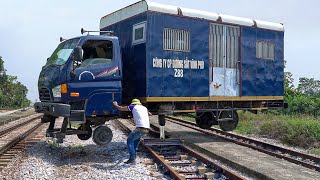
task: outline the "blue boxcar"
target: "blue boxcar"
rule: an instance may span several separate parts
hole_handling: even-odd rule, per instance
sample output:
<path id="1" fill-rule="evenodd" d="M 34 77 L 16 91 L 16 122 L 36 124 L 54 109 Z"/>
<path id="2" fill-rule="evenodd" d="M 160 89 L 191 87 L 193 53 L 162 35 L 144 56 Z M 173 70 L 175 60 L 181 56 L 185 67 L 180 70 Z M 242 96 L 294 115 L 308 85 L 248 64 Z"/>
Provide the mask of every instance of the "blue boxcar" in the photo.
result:
<path id="1" fill-rule="evenodd" d="M 101 31 L 110 30 L 119 38 L 121 48 L 124 73 L 123 86 L 123 101 L 129 103 L 131 98 L 140 98 L 151 109 L 171 109 L 177 112 L 196 112 L 199 117 L 196 122 L 205 128 L 221 120 L 221 124 L 227 122 L 228 118 L 237 117 L 235 110 L 241 109 L 253 111 L 274 108 L 284 108 L 283 95 L 284 57 L 284 28 L 282 24 L 261 21 L 177 7 L 145 1 L 141 1 L 101 18 L 100 27 Z"/>
<path id="2" fill-rule="evenodd" d="M 148 107 L 149 111 L 159 114 L 159 123 L 164 125 L 164 114 L 190 112 L 196 112 L 196 123 L 202 128 L 208 128 L 217 123 L 225 131 L 236 129 L 238 122 L 237 110 L 246 110 L 254 112 L 265 109 L 286 107 L 283 98 L 283 81 L 284 59 L 283 55 L 284 29 L 282 24 L 261 21 L 159 4 L 145 1 L 140 1 L 134 4 L 101 18 L 100 25 L 101 35 L 90 35 L 77 37 L 61 42 L 50 57 L 40 73 L 38 83 L 40 101 L 34 104 L 36 111 L 44 114 L 42 122 L 50 122 L 47 132 L 48 136 L 55 137 L 61 142 L 66 135 L 76 134 L 81 140 L 86 140 L 92 137 L 97 144 L 104 145 L 110 142 L 112 138 L 112 131 L 103 124 L 118 115 L 118 110 L 112 105 L 112 101 L 118 101 L 124 105 L 130 103 L 133 98 L 138 98 Z M 55 128 L 55 121 L 58 116 L 65 117 L 61 128 Z M 69 122 L 79 124 L 78 130 L 68 126 Z"/>

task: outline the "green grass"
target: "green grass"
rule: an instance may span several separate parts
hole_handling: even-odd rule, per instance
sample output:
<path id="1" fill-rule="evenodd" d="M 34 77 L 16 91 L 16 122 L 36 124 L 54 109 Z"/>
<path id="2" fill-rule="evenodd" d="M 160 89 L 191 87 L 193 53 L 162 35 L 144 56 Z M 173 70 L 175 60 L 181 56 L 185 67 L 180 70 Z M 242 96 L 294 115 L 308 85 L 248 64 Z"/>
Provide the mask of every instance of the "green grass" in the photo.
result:
<path id="1" fill-rule="evenodd" d="M 320 148 L 312 148 L 310 151 L 311 153 L 316 155 L 320 156 Z"/>
<path id="2" fill-rule="evenodd" d="M 60 147 L 60 146 L 59 142 L 58 144 L 55 138 L 48 138 L 48 143 L 51 148 L 56 148 Z"/>
<path id="3" fill-rule="evenodd" d="M 316 118 L 311 116 L 299 115 L 290 116 L 288 115 L 277 115 L 270 113 L 253 114 L 249 112 L 243 111 L 238 111 L 239 118 L 239 122 L 238 127 L 234 131 L 234 132 L 245 135 L 258 135 L 262 137 L 265 137 L 278 140 L 283 143 L 291 146 L 302 147 L 300 148 L 310 149 L 310 152 L 314 154 L 320 155 L 320 118 Z M 182 118 L 187 120 L 194 121 L 194 118 L 187 116 L 179 115 L 181 116 L 174 116 L 177 117 Z"/>
<path id="4" fill-rule="evenodd" d="M 268 114 L 270 113 L 257 114 L 257 115 L 246 112 L 239 112 L 239 117 L 240 119 L 238 128 L 235 131 L 242 134 L 256 134 L 270 138 L 279 140 L 283 143 L 294 146 L 305 148 L 320 148 L 320 119 L 309 116 L 295 115 L 297 116 L 280 115 Z"/>

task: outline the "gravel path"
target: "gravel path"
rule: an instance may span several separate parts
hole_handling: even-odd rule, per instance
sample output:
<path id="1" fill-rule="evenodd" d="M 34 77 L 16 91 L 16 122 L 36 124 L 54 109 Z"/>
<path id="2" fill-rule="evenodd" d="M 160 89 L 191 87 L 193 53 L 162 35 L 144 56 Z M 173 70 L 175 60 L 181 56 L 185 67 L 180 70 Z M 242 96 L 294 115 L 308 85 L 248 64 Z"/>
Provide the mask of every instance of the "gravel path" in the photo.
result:
<path id="1" fill-rule="evenodd" d="M 4 114 L 0 115 L 0 126 L 7 123 L 12 122 L 16 120 L 23 118 L 21 117 L 26 117 L 32 115 L 32 114 L 36 114 L 33 108 L 29 108 L 24 111 L 19 110 L 15 110 L 14 112 L 8 114 Z"/>
<path id="2" fill-rule="evenodd" d="M 113 130 L 113 140 L 107 146 L 101 146 L 95 145 L 91 139 L 84 141 L 79 140 L 76 136 L 66 136 L 64 143 L 60 145 L 57 144 L 51 139 L 44 138 L 42 141 L 35 144 L 13 160 L 8 166 L 4 168 L 0 174 L 0 179 L 87 179 L 166 179 L 156 170 L 156 166 L 152 162 L 150 165 L 150 160 L 143 151 L 137 153 L 137 163 L 134 165 L 128 165 L 123 162 L 128 158 L 126 143 L 127 135 L 116 129 L 111 123 L 107 122 L 108 126 Z"/>

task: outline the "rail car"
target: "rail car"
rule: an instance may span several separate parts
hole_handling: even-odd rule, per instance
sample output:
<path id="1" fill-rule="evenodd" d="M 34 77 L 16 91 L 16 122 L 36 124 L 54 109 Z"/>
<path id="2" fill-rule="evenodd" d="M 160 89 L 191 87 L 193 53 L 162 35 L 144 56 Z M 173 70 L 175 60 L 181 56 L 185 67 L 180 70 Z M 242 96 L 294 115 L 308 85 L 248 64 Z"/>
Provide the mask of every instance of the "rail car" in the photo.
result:
<path id="1" fill-rule="evenodd" d="M 286 107 L 283 97 L 284 91 L 284 26 L 280 23 L 274 23 L 167 5 L 146 1 L 140 1 L 129 6 L 102 17 L 100 21 L 100 35 L 90 35 L 87 30 L 88 35 L 73 38 L 63 41 L 54 52 L 41 72 L 38 83 L 40 102 L 35 104 L 36 111 L 45 113 L 43 122 L 50 122 L 51 136 L 77 134 L 80 139 L 89 139 L 92 134 L 92 128 L 100 125 L 120 113 L 111 104 L 115 100 L 124 104 L 129 104 L 133 98 L 139 98 L 149 110 L 160 115 L 159 123 L 163 124 L 163 115 L 177 112 L 182 113 L 196 112 L 196 122 L 202 128 L 208 128 L 217 123 L 223 130 L 230 131 L 235 129 L 239 120 L 236 110 L 247 110 L 253 112 L 260 110 L 280 108 Z M 93 135 L 98 144 L 104 144 L 108 141 L 96 134 L 104 134 L 106 138 L 111 135 L 103 127 L 98 131 L 94 130 Z M 65 117 L 65 122 L 60 129 L 53 129 L 55 119 L 58 115 Z M 76 130 L 66 128 L 69 122 L 81 124 L 80 129 Z"/>

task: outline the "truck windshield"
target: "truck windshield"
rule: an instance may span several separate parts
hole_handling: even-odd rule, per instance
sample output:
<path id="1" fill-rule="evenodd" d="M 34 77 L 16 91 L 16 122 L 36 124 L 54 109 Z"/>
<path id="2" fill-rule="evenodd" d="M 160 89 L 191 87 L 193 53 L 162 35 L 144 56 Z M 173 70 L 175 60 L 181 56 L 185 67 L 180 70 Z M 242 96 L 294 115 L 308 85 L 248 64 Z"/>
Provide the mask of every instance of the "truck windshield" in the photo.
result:
<path id="1" fill-rule="evenodd" d="M 65 63 L 68 59 L 74 48 L 75 48 L 79 41 L 79 38 L 75 38 L 77 39 L 71 39 L 63 42 L 59 44 L 59 45 L 55 50 L 49 59 L 46 64 L 46 66 L 53 65 L 61 65 L 65 64 Z"/>

